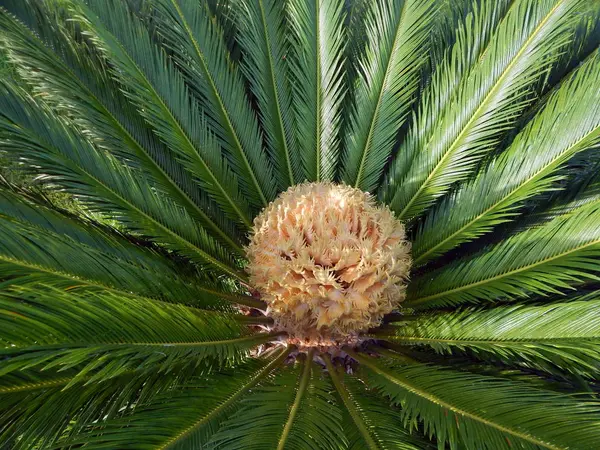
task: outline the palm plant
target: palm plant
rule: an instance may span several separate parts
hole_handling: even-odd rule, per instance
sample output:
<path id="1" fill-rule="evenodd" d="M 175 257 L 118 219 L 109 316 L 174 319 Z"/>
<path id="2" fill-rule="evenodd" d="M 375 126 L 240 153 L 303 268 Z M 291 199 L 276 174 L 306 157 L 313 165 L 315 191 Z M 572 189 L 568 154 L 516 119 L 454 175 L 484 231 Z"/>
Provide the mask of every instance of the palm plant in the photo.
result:
<path id="1" fill-rule="evenodd" d="M 600 293 L 600 162 L 593 150 L 600 141 L 599 2 L 586 0 L 469 0 L 447 3 L 428 0 L 232 0 L 220 2 L 193 0 L 4 0 L 0 9 L 0 45 L 9 67 L 0 83 L 0 150 L 42 190 L 3 180 L 0 189 L 0 447 L 8 449 L 92 448 L 113 449 L 443 449 L 595 449 L 600 441 Z M 388 219 L 391 239 L 376 241 L 383 225 L 363 224 L 359 245 L 374 245 L 354 263 L 377 266 L 368 288 L 358 290 L 366 275 L 353 280 L 320 259 L 335 247 L 344 223 L 309 232 L 332 234 L 334 245 L 300 263 L 289 242 L 258 240 L 268 222 L 287 239 L 304 232 L 297 246 L 308 248 L 314 237 L 300 224 L 323 216 L 318 208 L 299 211 L 284 230 L 275 211 L 293 211 L 294 192 L 340 188 L 359 196 L 371 192 L 357 208 Z M 66 192 L 78 207 L 63 209 L 47 192 Z M 292 330 L 281 324 L 290 307 L 303 321 Z M 412 242 L 412 270 L 407 283 L 405 254 Z M 346 320 L 337 335 L 326 333 L 340 316 Z M 320 337 L 306 340 L 303 327 L 313 327 Z M 374 298 L 391 306 L 373 314 Z M 317 328 L 306 311 L 320 315 Z"/>

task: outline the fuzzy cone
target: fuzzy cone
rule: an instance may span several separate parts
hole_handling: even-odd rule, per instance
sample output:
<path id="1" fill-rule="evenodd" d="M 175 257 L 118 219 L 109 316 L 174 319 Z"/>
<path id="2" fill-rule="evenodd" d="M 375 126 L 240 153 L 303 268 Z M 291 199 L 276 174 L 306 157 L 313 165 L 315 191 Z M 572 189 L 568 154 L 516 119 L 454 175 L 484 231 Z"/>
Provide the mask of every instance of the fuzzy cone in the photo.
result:
<path id="1" fill-rule="evenodd" d="M 405 228 L 387 207 L 377 206 L 371 195 L 351 187 L 327 183 L 307 183 L 291 187 L 265 208 L 256 219 L 247 252 L 250 263 L 248 267 L 252 283 L 268 306 L 268 315 L 275 320 L 274 329 L 288 332 L 291 343 L 303 345 L 329 345 L 353 341 L 358 332 L 378 325 L 383 315 L 393 311 L 405 297 L 406 283 L 411 263 L 410 244 L 405 238 Z"/>

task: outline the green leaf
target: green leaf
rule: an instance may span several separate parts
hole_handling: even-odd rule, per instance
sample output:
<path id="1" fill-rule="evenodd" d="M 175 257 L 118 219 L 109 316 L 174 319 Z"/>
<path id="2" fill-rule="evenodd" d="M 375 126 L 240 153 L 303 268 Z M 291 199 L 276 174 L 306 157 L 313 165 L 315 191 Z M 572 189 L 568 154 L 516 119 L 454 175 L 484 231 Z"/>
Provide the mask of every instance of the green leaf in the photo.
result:
<path id="1" fill-rule="evenodd" d="M 274 174 L 278 179 L 279 190 L 283 191 L 288 187 L 296 184 L 304 179 L 296 134 L 296 127 L 292 107 L 292 98 L 288 67 L 289 47 L 286 34 L 285 12 L 285 3 L 277 0 L 258 0 L 246 1 L 236 0 L 231 5 L 236 24 L 240 30 L 237 37 L 243 52 L 241 68 L 258 104 L 258 110 L 262 127 L 265 131 L 267 148 L 274 164 Z"/>
<path id="2" fill-rule="evenodd" d="M 125 86 L 128 96 L 168 147 L 174 151 L 199 184 L 224 211 L 231 218 L 247 228 L 251 228 L 251 215 L 248 203 L 238 190 L 238 180 L 225 160 L 215 137 L 207 128 L 206 118 L 201 113 L 200 106 L 190 94 L 184 82 L 183 75 L 174 68 L 165 55 L 152 41 L 148 32 L 139 20 L 131 15 L 122 2 L 111 0 L 105 2 L 90 2 L 88 6 L 78 5 L 84 10 L 83 15 L 74 14 L 81 24 L 93 37 L 96 45 L 110 61 L 113 68 L 113 76 Z"/>
<path id="3" fill-rule="evenodd" d="M 404 426 L 396 416 L 397 411 L 391 411 L 390 407 L 382 406 L 379 398 L 368 391 L 365 386 L 357 382 L 354 377 L 341 375 L 333 365 L 328 354 L 324 354 L 323 357 L 333 384 L 344 408 L 344 433 L 349 444 L 348 449 L 357 450 L 367 448 L 371 450 L 386 449 L 413 450 L 421 450 L 431 447 L 425 442 L 419 440 L 404 430 Z"/>
<path id="4" fill-rule="evenodd" d="M 447 193 L 452 185 L 469 177 L 480 160 L 498 144 L 504 134 L 513 124 L 533 98 L 532 90 L 561 54 L 561 50 L 572 41 L 574 31 L 579 20 L 578 11 L 585 0 L 522 0 L 514 3 L 498 26 L 485 51 L 461 82 L 458 88 L 441 112 L 436 115 L 436 122 L 431 129 L 431 135 L 420 145 L 408 171 L 402 180 L 396 182 L 401 188 L 396 191 L 389 204 L 399 219 L 407 220 L 419 215 L 428 208 L 440 197 Z"/>
<path id="5" fill-rule="evenodd" d="M 517 214 L 519 206 L 527 199 L 554 188 L 560 176 L 558 171 L 568 159 L 577 153 L 597 145 L 600 140 L 600 95 L 595 88 L 600 82 L 600 57 L 597 52 L 567 80 L 562 84 L 522 132 L 517 135 L 509 149 L 489 163 L 488 167 L 473 181 L 460 187 L 452 196 L 448 197 L 427 215 L 423 224 L 418 230 L 413 247 L 414 264 L 421 264 L 443 253 L 464 242 L 474 239 L 490 230 L 496 225 L 510 220 Z M 476 198 L 477 202 L 469 201 Z"/>
<path id="6" fill-rule="evenodd" d="M 600 407 L 597 401 L 580 399 L 576 397 L 531 387 L 524 383 L 493 377 L 476 375 L 422 364 L 399 366 L 390 362 L 384 362 L 350 352 L 361 364 L 359 375 L 371 387 L 391 399 L 391 404 L 401 406 L 398 416 L 408 427 L 422 427 L 425 433 L 435 436 L 441 449 L 445 443 L 453 450 L 458 448 L 499 450 L 512 448 L 535 449 L 543 448 L 556 450 L 573 447 L 582 448 L 593 448 L 600 438 L 600 429 L 597 424 Z"/>
<path id="7" fill-rule="evenodd" d="M 211 266 L 239 280 L 245 280 L 246 276 L 237 269 L 235 259 L 213 239 L 180 207 L 151 188 L 146 178 L 123 165 L 113 157 L 97 149 L 63 120 L 49 112 L 43 103 L 35 100 L 23 90 L 3 83 L 0 87 L 0 145 L 31 164 L 30 170 L 37 174 L 42 167 L 45 179 L 57 184 L 63 189 L 79 197 L 92 210 L 101 212 L 124 223 L 133 231 L 139 231 L 181 253 L 198 263 Z"/>
<path id="8" fill-rule="evenodd" d="M 0 277 L 3 281 L 3 287 L 18 286 L 33 283 L 42 283 L 67 290 L 76 289 L 80 290 L 109 291 L 126 296 L 150 297 L 173 302 L 188 303 L 210 308 L 223 308 L 224 304 L 208 292 L 204 293 L 178 276 L 174 268 L 166 264 L 167 260 L 151 253 L 145 255 L 140 251 L 136 252 L 127 247 L 120 252 L 117 246 L 121 243 L 115 240 L 115 249 L 109 252 L 86 244 L 82 244 L 74 239 L 54 232 L 48 232 L 20 221 L 3 218 L 4 211 L 0 209 Z M 78 234 L 92 240 L 97 237 L 90 233 L 86 234 L 83 229 L 75 229 Z M 108 239 L 104 242 L 98 242 L 103 246 L 109 243 Z"/>
<path id="9" fill-rule="evenodd" d="M 58 372 L 50 370 L 42 371 L 22 371 L 3 376 L 0 380 L 0 440 L 14 449 L 49 448 L 62 436 L 76 434 L 83 428 L 100 420 L 105 420 L 132 410 L 137 403 L 147 401 L 190 375 L 183 371 L 164 373 L 160 372 L 140 374 L 130 371 L 104 382 L 87 383 L 92 376 L 87 376 L 77 382 L 73 383 L 77 373 L 76 368 Z"/>
<path id="10" fill-rule="evenodd" d="M 290 0 L 288 4 L 291 40 L 292 42 L 290 55 L 293 92 L 293 104 L 296 121 L 296 131 L 305 177 L 310 181 L 332 181 L 336 174 L 340 150 L 340 131 L 345 90 L 343 75 L 343 56 L 346 40 L 343 26 L 344 20 L 344 0 Z"/>
<path id="11" fill-rule="evenodd" d="M 152 183 L 188 210 L 191 216 L 212 232 L 219 240 L 242 256 L 243 252 L 236 237 L 240 232 L 223 216 L 209 197 L 198 190 L 194 180 L 175 159 L 175 154 L 165 147 L 122 93 L 119 84 L 112 79 L 106 65 L 90 47 L 76 39 L 75 31 L 60 26 L 66 19 L 65 14 L 53 11 L 48 3 L 24 1 L 19 17 L 31 25 L 29 29 L 5 12 L 0 10 L 1 41 L 6 50 L 11 62 L 36 94 L 43 96 L 46 102 L 62 114 L 66 115 L 98 145 L 135 167 L 143 170 L 152 178 Z"/>
<path id="12" fill-rule="evenodd" d="M 341 418 L 337 409 L 333 409 L 331 403 L 330 385 L 320 376 L 321 368 L 312 362 L 313 350 L 308 353 L 307 360 L 293 368 L 283 370 L 274 377 L 271 383 L 262 386 L 242 402 L 243 406 L 229 421 L 225 422 L 217 434 L 213 437 L 210 448 L 245 449 L 315 449 L 338 449 L 343 441 L 343 434 L 341 428 Z"/>
<path id="13" fill-rule="evenodd" d="M 118 376 L 129 370 L 148 372 L 168 372 L 176 367 L 204 367 L 214 365 L 237 363 L 244 359 L 250 349 L 273 338 L 274 334 L 249 334 L 249 329 L 238 323 L 233 315 L 197 310 L 186 306 L 120 296 L 110 293 L 61 291 L 50 287 L 21 287 L 16 291 L 0 293 L 0 342 L 4 342 L 0 354 L 8 358 L 0 359 L 0 375 L 29 368 L 68 368 L 82 366 L 75 381 L 93 372 L 90 382 L 105 380 Z"/>
<path id="14" fill-rule="evenodd" d="M 183 450 L 191 448 L 205 448 L 211 437 L 219 428 L 224 421 L 241 407 L 241 402 L 257 384 L 264 383 L 284 361 L 290 352 L 282 350 L 266 358 L 258 358 L 230 369 L 218 371 L 187 381 L 137 406 L 133 412 L 100 424 L 70 441 L 70 443 L 83 443 L 90 448 L 123 448 L 135 442 L 142 448 L 152 448 L 158 450 Z"/>
<path id="15" fill-rule="evenodd" d="M 397 151 L 379 191 L 379 199 L 386 203 L 390 203 L 396 194 L 402 187 L 401 183 L 405 178 L 415 157 L 431 137 L 436 125 L 456 93 L 461 83 L 486 49 L 495 30 L 510 5 L 510 0 L 496 1 L 472 2 L 470 12 L 465 4 L 457 10 L 449 11 L 442 15 L 443 25 L 450 30 L 436 30 L 440 35 L 438 39 L 441 42 L 432 44 L 432 58 L 433 70 L 430 81 L 422 90 L 417 110 L 412 113 L 412 122 Z M 455 39 L 454 44 L 448 49 L 449 39 Z M 449 5 L 446 9 L 453 9 Z"/>
<path id="16" fill-rule="evenodd" d="M 221 32 L 206 3 L 193 0 L 157 0 L 154 5 L 160 12 L 158 23 L 158 29 L 178 66 L 186 77 L 192 91 L 195 91 L 201 106 L 209 118 L 208 124 L 213 128 L 238 179 L 245 198 L 254 206 L 260 209 L 276 196 L 276 187 L 268 158 L 263 149 L 257 121 L 248 101 L 242 79 L 236 66 L 232 65 Z"/>
<path id="17" fill-rule="evenodd" d="M 596 274 L 600 269 L 598 257 L 600 253 L 600 207 L 585 208 L 571 215 L 560 217 L 542 226 L 523 231 L 470 257 L 459 259 L 439 269 L 419 275 L 409 286 L 405 306 L 423 308 L 506 298 L 527 297 L 531 294 L 559 293 L 584 279 L 598 279 Z"/>
<path id="18" fill-rule="evenodd" d="M 428 345 L 440 353 L 468 352 L 478 355 L 479 359 L 497 358 L 508 363 L 519 363 L 531 368 L 544 370 L 553 373 L 573 373 L 596 379 L 600 370 L 597 363 L 600 358 L 600 300 L 595 299 L 577 300 L 540 306 L 517 305 L 513 306 L 499 306 L 492 309 L 481 309 L 469 308 L 452 312 L 430 313 L 416 316 L 411 320 L 393 325 L 390 330 L 375 334 L 383 339 L 405 345 Z"/>
<path id="19" fill-rule="evenodd" d="M 21 191 L 20 195 L 0 187 L 0 219 L 2 240 L 0 244 L 0 270 L 3 287 L 33 283 L 41 283 L 68 289 L 109 290 L 125 296 L 145 296 L 176 303 L 182 303 L 207 308 L 223 308 L 227 306 L 220 299 L 256 307 L 263 306 L 253 298 L 236 293 L 233 285 L 217 280 L 213 280 L 190 267 L 174 264 L 155 250 L 138 245 L 114 230 L 51 209 L 45 204 Z"/>
<path id="20" fill-rule="evenodd" d="M 428 35 L 434 22 L 435 7 L 431 2 L 420 0 L 406 0 L 401 2 L 389 0 L 373 2 L 366 23 L 366 30 L 368 41 L 364 55 L 359 62 L 359 79 L 355 94 L 355 103 L 351 109 L 342 162 L 342 181 L 366 191 L 372 191 L 377 187 L 385 165 L 390 157 L 399 130 L 406 118 L 418 88 L 420 67 L 426 59 Z"/>

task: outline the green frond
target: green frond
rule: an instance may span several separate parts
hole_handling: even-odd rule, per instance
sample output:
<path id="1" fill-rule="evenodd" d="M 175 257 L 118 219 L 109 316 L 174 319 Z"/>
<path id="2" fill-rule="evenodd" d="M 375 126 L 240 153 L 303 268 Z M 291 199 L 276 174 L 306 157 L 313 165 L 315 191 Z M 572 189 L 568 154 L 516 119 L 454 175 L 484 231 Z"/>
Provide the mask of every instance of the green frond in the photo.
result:
<path id="1" fill-rule="evenodd" d="M 129 371 L 119 376 L 106 381 L 95 383 L 86 383 L 92 376 L 85 376 L 80 381 L 72 383 L 77 374 L 77 369 L 69 369 L 58 372 L 50 370 L 42 371 L 21 371 L 3 376 L 0 386 L 0 441 L 12 449 L 27 450 L 34 448 L 50 448 L 63 436 L 77 434 L 82 429 L 98 420 L 106 420 L 126 411 L 130 412 L 137 403 L 147 401 L 191 375 L 184 372 L 154 373 L 137 374 L 133 371 Z"/>
<path id="2" fill-rule="evenodd" d="M 462 11 L 466 16 L 453 17 L 456 11 L 451 11 L 452 16 L 442 15 L 451 31 L 439 31 L 441 41 L 438 45 L 433 44 L 431 49 L 434 55 L 441 54 L 437 59 L 432 57 L 432 62 L 435 66 L 428 85 L 423 88 L 417 110 L 413 111 L 411 124 L 398 149 L 382 184 L 379 189 L 379 198 L 387 204 L 391 202 L 399 190 L 403 189 L 403 183 L 415 156 L 419 154 L 420 149 L 424 148 L 435 130 L 436 125 L 454 97 L 461 82 L 478 60 L 487 47 L 498 24 L 502 20 L 512 0 L 486 1 L 474 4 L 471 11 Z M 446 41 L 452 38 L 456 41 L 449 49 Z M 457 21 L 455 26 L 448 22 Z"/>
<path id="3" fill-rule="evenodd" d="M 359 375 L 369 387 L 390 398 L 392 404 L 401 406 L 398 415 L 405 425 L 411 428 L 421 428 L 426 434 L 436 437 L 440 448 L 447 444 L 453 450 L 458 448 L 495 450 L 516 448 L 556 450 L 573 447 L 575 442 L 577 448 L 593 448 L 600 438 L 600 429 L 598 419 L 600 404 L 595 401 L 530 387 L 525 383 L 455 371 L 430 365 L 418 364 L 403 366 L 389 361 L 385 362 L 350 352 L 361 364 Z"/>
<path id="4" fill-rule="evenodd" d="M 385 165 L 391 156 L 398 132 L 406 119 L 418 88 L 420 67 L 426 61 L 428 37 L 432 27 L 434 14 L 436 10 L 434 3 L 423 0 L 406 0 L 402 1 L 385 0 L 372 3 L 365 27 L 367 38 L 366 50 L 363 57 L 358 61 L 359 69 L 359 78 L 355 93 L 355 103 L 351 109 L 342 162 L 342 181 L 365 191 L 373 191 L 378 186 Z"/>
<path id="5" fill-rule="evenodd" d="M 146 178 L 123 165 L 116 159 L 97 149 L 64 121 L 54 115 L 41 103 L 22 90 L 6 84 L 0 84 L 0 138 L 3 148 L 13 151 L 12 155 L 28 162 L 36 174 L 42 168 L 46 180 L 79 197 L 93 210 L 103 212 L 127 225 L 131 230 L 138 231 L 165 244 L 200 264 L 209 265 L 239 280 L 245 280 L 245 274 L 241 273 L 234 258 L 191 218 L 187 212 L 151 188 Z"/>
<path id="6" fill-rule="evenodd" d="M 592 166 L 589 173 L 585 172 L 578 177 L 572 177 L 565 185 L 564 189 L 554 192 L 547 202 L 543 203 L 535 210 L 530 219 L 539 222 L 545 222 L 553 219 L 559 216 L 571 214 L 575 213 L 583 208 L 596 208 L 600 202 L 600 173 L 597 167 Z"/>
<path id="7" fill-rule="evenodd" d="M 409 307 L 425 308 L 438 306 L 507 298 L 526 297 L 532 294 L 560 293 L 584 279 L 598 279 L 600 246 L 600 206 L 583 209 L 570 215 L 560 217 L 539 227 L 526 230 L 515 235 L 470 257 L 463 258 L 434 271 L 422 274 L 410 284 L 405 305 Z"/>
<path id="8" fill-rule="evenodd" d="M 236 0 L 231 5 L 237 26 L 240 30 L 237 38 L 243 53 L 241 68 L 250 85 L 252 93 L 256 99 L 262 127 L 265 132 L 265 138 L 270 157 L 274 164 L 274 174 L 277 178 L 279 190 L 283 192 L 286 188 L 304 180 L 296 132 L 296 126 L 292 106 L 289 66 L 290 49 L 286 34 L 287 29 L 284 20 L 286 16 L 285 2 L 274 0 L 258 0 L 246 1 Z"/>
<path id="9" fill-rule="evenodd" d="M 413 247 L 414 264 L 421 264 L 463 243 L 490 231 L 496 225 L 510 220 L 518 213 L 517 208 L 526 200 L 537 194 L 556 188 L 555 182 L 559 179 L 558 169 L 573 155 L 596 145 L 600 142 L 600 95 L 595 87 L 600 84 L 600 55 L 597 51 L 591 58 L 574 73 L 572 77 L 562 84 L 522 132 L 518 134 L 509 148 L 489 164 L 486 169 L 471 183 L 462 185 L 453 195 L 447 198 L 427 215 L 423 224 L 417 231 Z M 474 203 L 469 199 L 478 199 Z"/>
<path id="10" fill-rule="evenodd" d="M 369 392 L 365 386 L 356 381 L 354 377 L 340 375 L 333 365 L 329 356 L 326 353 L 323 357 L 333 384 L 344 408 L 344 433 L 348 442 L 348 449 L 353 450 L 367 449 L 371 450 L 386 449 L 411 450 L 421 450 L 433 447 L 426 442 L 418 439 L 405 430 L 403 424 L 396 416 L 397 411 L 391 411 L 389 407 L 382 405 L 379 398 Z"/>
<path id="11" fill-rule="evenodd" d="M 268 158 L 262 147 L 262 142 L 256 117 L 248 101 L 241 76 L 235 65 L 231 64 L 221 31 L 212 16 L 207 4 L 191 0 L 157 0 L 155 6 L 160 12 L 158 20 L 158 31 L 172 53 L 172 57 L 185 76 L 191 91 L 195 93 L 205 114 L 209 117 L 208 124 L 216 133 L 228 159 L 231 167 L 237 176 L 244 196 L 254 207 L 261 209 L 276 196 L 276 187 Z"/>
<path id="12" fill-rule="evenodd" d="M 339 449 L 344 441 L 341 426 L 341 413 L 332 407 L 331 387 L 320 373 L 322 369 L 311 361 L 314 352 L 310 351 L 306 360 L 292 368 L 285 369 L 275 375 L 271 382 L 256 389 L 252 394 L 242 401 L 242 408 L 227 421 L 213 437 L 209 447 L 216 449 L 224 448 L 231 449 L 275 449 L 279 450 L 288 449 L 298 450 L 309 449 Z"/>
<path id="13" fill-rule="evenodd" d="M 211 437 L 221 426 L 223 422 L 240 408 L 243 401 L 255 386 L 268 380 L 272 372 L 282 365 L 289 352 L 284 350 L 266 358 L 256 358 L 230 369 L 214 372 L 180 384 L 145 402 L 141 402 L 133 411 L 113 420 L 107 421 L 72 439 L 68 443 L 83 443 L 90 448 L 123 448 L 134 442 L 141 446 L 158 450 L 185 450 L 191 448 L 206 448 Z"/>
<path id="14" fill-rule="evenodd" d="M 70 29 L 60 27 L 66 18 L 54 11 L 45 3 L 24 1 L 18 17 L 31 26 L 31 30 L 5 12 L 0 10 L 1 37 L 11 62 L 37 95 L 41 95 L 48 104 L 66 115 L 100 147 L 121 158 L 129 164 L 148 172 L 156 186 L 188 210 L 193 217 L 231 249 L 239 254 L 243 254 L 237 236 L 241 233 L 220 212 L 209 197 L 199 191 L 193 179 L 175 159 L 175 155 L 162 144 L 120 90 L 120 86 L 111 78 L 105 65 L 87 45 L 77 41 Z"/>
<path id="15" fill-rule="evenodd" d="M 451 100 L 438 116 L 424 145 L 419 147 L 404 178 L 396 183 L 399 188 L 390 202 L 399 219 L 407 220 L 419 215 L 434 203 L 436 199 L 447 193 L 453 184 L 469 177 L 480 160 L 499 143 L 504 133 L 509 129 L 533 98 L 532 91 L 541 78 L 557 60 L 562 50 L 572 41 L 574 31 L 579 20 L 578 13 L 585 0 L 521 0 L 515 2 L 499 24 L 482 55 L 462 80 Z"/>
<path id="16" fill-rule="evenodd" d="M 252 348 L 274 338 L 274 334 L 250 334 L 249 329 L 236 321 L 234 315 L 197 310 L 185 306 L 121 296 L 110 293 L 64 291 L 45 286 L 24 287 L 0 294 L 0 340 L 3 344 L 0 353 L 4 357 L 0 363 L 0 375 L 31 368 L 55 369 L 79 367 L 79 371 L 72 384 L 92 373 L 88 382 L 96 382 L 113 378 L 131 370 L 147 373 L 168 372 L 174 369 L 206 367 L 240 363 Z"/>
<path id="17" fill-rule="evenodd" d="M 293 105 L 296 121 L 296 132 L 305 177 L 310 181 L 332 181 L 336 175 L 339 159 L 341 142 L 340 137 L 340 130 L 342 118 L 342 108 L 346 88 L 343 75 L 343 60 L 346 37 L 344 31 L 344 0 L 289 0 L 288 5 L 291 40 L 290 65 L 293 90 Z"/>
<path id="18" fill-rule="evenodd" d="M 208 283 L 205 292 L 202 288 L 202 278 L 192 281 L 190 277 L 183 278 L 178 273 L 178 268 L 160 255 L 150 250 L 145 251 L 125 239 L 109 235 L 90 225 L 84 226 L 74 220 L 37 205 L 25 203 L 12 194 L 0 189 L 0 277 L 3 288 L 33 283 L 41 283 L 64 289 L 82 289 L 98 291 L 107 290 L 126 296 L 134 295 L 209 308 L 223 308 L 226 304 L 215 295 L 219 291 Z M 227 299 L 227 290 L 223 294 Z"/>
<path id="19" fill-rule="evenodd" d="M 513 306 L 499 306 L 492 309 L 480 309 L 470 308 L 450 312 L 422 314 L 402 323 L 397 323 L 376 337 L 404 345 L 426 345 L 441 353 L 466 352 L 477 355 L 481 359 L 496 358 L 508 363 L 519 363 L 531 368 L 544 370 L 553 373 L 573 373 L 596 379 L 600 370 L 597 363 L 600 358 L 600 302 L 597 295 L 592 299 L 557 302 L 540 306 L 517 305 Z"/>
<path id="20" fill-rule="evenodd" d="M 0 187 L 0 219 L 2 240 L 0 246 L 0 270 L 3 287 L 39 283 L 65 289 L 109 290 L 124 296 L 145 296 L 157 299 L 207 308 L 226 308 L 227 301 L 257 307 L 262 305 L 251 297 L 236 293 L 234 284 L 219 280 L 214 280 L 194 270 L 185 270 L 154 250 L 136 244 L 126 237 L 108 228 L 49 209 L 48 205 L 32 197 L 26 197 L 24 192 L 15 193 Z"/>
<path id="21" fill-rule="evenodd" d="M 238 190 L 238 180 L 225 160 L 215 137 L 207 128 L 207 120 L 200 112 L 200 106 L 189 93 L 182 76 L 166 58 L 165 54 L 153 42 L 144 26 L 118 1 L 110 0 L 106 2 L 92 2 L 86 7 L 82 6 L 85 16 L 76 15 L 83 27 L 93 36 L 95 45 L 106 55 L 113 67 L 113 75 L 127 90 L 127 95 L 169 148 L 175 152 L 200 186 L 224 211 L 231 218 L 247 228 L 251 226 L 251 214 L 247 199 Z"/>

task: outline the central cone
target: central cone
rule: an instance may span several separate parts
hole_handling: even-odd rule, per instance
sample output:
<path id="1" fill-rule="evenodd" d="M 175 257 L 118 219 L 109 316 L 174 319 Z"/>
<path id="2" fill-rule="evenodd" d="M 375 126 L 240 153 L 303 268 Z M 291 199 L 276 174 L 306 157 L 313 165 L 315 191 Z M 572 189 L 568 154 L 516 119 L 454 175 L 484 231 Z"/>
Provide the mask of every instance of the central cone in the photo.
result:
<path id="1" fill-rule="evenodd" d="M 377 206 L 371 195 L 351 187 L 327 183 L 307 183 L 291 187 L 265 208 L 255 220 L 250 243 L 247 249 L 251 282 L 268 306 L 267 314 L 274 319 L 274 329 L 288 332 L 291 343 L 302 345 L 327 345 L 352 342 L 360 331 L 379 325 L 382 317 L 396 308 L 405 297 L 406 282 L 410 266 L 410 243 L 406 241 L 404 227 L 387 207 Z"/>

